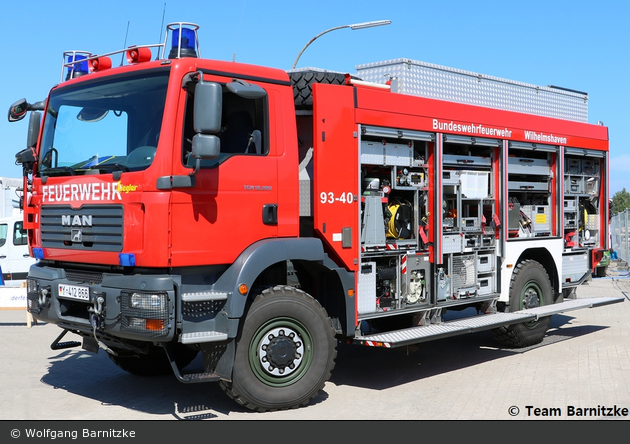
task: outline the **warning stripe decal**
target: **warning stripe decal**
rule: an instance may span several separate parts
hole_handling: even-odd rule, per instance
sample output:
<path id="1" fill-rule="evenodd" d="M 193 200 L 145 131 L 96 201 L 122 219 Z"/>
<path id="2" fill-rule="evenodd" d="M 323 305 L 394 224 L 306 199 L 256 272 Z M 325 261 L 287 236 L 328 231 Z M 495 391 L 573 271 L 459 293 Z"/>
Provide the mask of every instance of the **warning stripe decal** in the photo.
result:
<path id="1" fill-rule="evenodd" d="M 370 341 L 365 341 L 365 345 L 375 347 L 380 347 L 391 348 L 391 344 L 389 343 L 378 342 Z"/>

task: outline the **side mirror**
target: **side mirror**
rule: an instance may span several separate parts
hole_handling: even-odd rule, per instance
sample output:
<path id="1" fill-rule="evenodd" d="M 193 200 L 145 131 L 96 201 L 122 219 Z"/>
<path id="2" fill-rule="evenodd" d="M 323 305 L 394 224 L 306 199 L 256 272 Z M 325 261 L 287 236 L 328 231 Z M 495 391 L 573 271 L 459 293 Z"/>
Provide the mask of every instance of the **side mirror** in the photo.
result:
<path id="1" fill-rule="evenodd" d="M 193 137 L 192 144 L 192 150 L 191 155 L 196 160 L 195 169 L 189 175 L 193 176 L 199 171 L 201 160 L 212 159 L 219 157 L 220 151 L 220 140 L 218 136 L 205 134 L 197 134 Z"/>
<path id="2" fill-rule="evenodd" d="M 220 153 L 220 140 L 216 135 L 197 134 L 193 137 L 192 144 L 192 157 L 199 160 L 216 159 Z"/>
<path id="3" fill-rule="evenodd" d="M 25 117 L 28 110 L 28 104 L 26 99 L 21 99 L 14 103 L 10 106 L 8 114 L 8 118 L 9 122 L 13 122 L 22 120 Z"/>
<path id="4" fill-rule="evenodd" d="M 222 98 L 222 93 L 221 84 L 210 82 L 203 82 L 201 79 L 195 88 L 194 115 L 194 122 L 193 124 L 195 133 L 202 134 L 215 134 L 219 132 L 221 128 Z"/>
<path id="5" fill-rule="evenodd" d="M 9 122 L 13 122 L 18 121 L 23 119 L 28 111 L 43 111 L 45 108 L 45 101 L 41 101 L 30 104 L 23 98 L 12 104 L 10 108 L 9 107 L 8 118 Z"/>

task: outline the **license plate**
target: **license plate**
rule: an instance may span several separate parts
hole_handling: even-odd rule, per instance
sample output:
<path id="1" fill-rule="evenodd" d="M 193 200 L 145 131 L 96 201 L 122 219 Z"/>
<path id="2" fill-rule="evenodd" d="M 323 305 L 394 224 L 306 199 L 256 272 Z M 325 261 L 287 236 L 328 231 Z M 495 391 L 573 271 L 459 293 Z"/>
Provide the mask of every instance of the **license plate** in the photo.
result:
<path id="1" fill-rule="evenodd" d="M 59 293 L 59 297 L 88 301 L 90 300 L 89 293 L 89 287 L 76 286 L 72 285 L 60 284 L 58 286 Z"/>

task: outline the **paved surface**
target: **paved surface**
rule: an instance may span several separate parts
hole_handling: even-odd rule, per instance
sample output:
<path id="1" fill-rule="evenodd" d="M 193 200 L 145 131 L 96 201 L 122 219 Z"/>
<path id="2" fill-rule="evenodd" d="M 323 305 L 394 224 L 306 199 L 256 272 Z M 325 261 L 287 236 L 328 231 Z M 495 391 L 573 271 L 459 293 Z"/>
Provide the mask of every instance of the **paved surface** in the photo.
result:
<path id="1" fill-rule="evenodd" d="M 130 375 L 117 368 L 102 351 L 96 355 L 77 348 L 53 352 L 49 346 L 61 331 L 57 326 L 42 323 L 28 327 L 24 310 L 0 310 L 0 420 L 175 420 L 179 419 L 232 420 L 482 420 L 541 419 L 545 413 L 556 419 L 630 419 L 630 416 L 603 417 L 601 407 L 612 408 L 607 413 L 630 411 L 630 277 L 626 269 L 612 267 L 607 278 L 595 278 L 578 290 L 578 297 L 624 295 L 624 303 L 554 315 L 551 328 L 543 344 L 524 350 L 499 349 L 490 331 L 436 341 L 408 349 L 381 349 L 343 345 L 339 347 L 337 364 L 332 377 L 319 397 L 308 407 L 296 410 L 259 414 L 243 409 L 231 401 L 215 383 L 184 385 L 172 377 L 142 378 Z M 575 416 L 579 409 L 593 409 L 587 418 Z M 199 358 L 191 366 L 200 365 Z"/>

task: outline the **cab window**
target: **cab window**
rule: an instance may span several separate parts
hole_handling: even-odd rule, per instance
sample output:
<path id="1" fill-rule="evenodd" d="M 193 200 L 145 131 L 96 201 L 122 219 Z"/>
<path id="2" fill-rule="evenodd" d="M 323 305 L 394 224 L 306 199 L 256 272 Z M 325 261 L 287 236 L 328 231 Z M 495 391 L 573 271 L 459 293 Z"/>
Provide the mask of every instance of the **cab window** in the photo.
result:
<path id="1" fill-rule="evenodd" d="M 20 221 L 15 223 L 14 227 L 13 244 L 17 246 L 26 245 L 28 244 L 27 231 L 23 227 L 23 223 L 24 222 Z"/>
<path id="2" fill-rule="evenodd" d="M 6 242 L 8 229 L 8 225 L 6 224 L 0 224 L 0 247 L 4 246 Z"/>
<path id="3" fill-rule="evenodd" d="M 237 155 L 263 156 L 268 154 L 267 124 L 267 97 L 252 99 L 243 98 L 232 93 L 223 85 L 222 125 L 220 131 L 217 135 L 220 140 L 220 155 L 218 159 L 207 160 L 201 161 L 201 167 L 214 167 L 230 157 Z M 182 161 L 184 165 L 191 168 L 195 166 L 195 160 L 190 154 L 192 146 L 192 139 L 194 135 L 193 120 L 194 98 L 193 94 L 188 94 L 184 126 L 184 135 L 182 157 Z"/>

